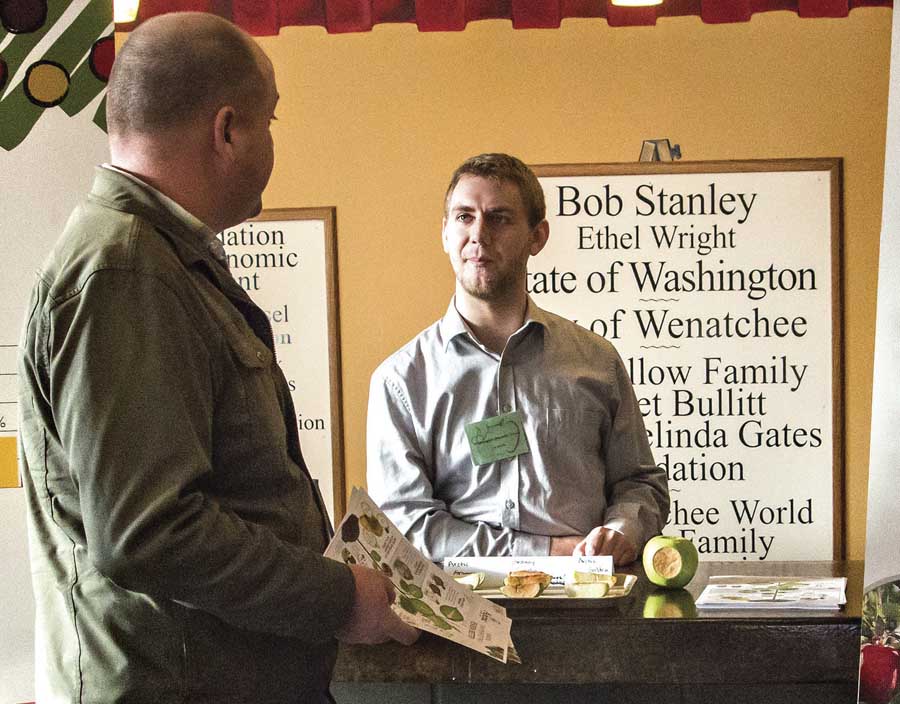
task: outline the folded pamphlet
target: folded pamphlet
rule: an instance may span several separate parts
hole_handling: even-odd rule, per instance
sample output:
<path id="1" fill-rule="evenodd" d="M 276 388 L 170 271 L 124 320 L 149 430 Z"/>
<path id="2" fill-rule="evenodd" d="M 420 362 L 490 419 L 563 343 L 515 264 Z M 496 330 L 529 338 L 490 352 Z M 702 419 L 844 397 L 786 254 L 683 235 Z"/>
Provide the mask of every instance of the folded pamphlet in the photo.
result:
<path id="1" fill-rule="evenodd" d="M 347 512 L 324 556 L 349 564 L 360 564 L 380 571 L 388 577 L 396 589 L 396 600 L 392 607 L 402 620 L 417 628 L 430 632 L 473 649 L 501 662 L 519 662 L 510 636 L 511 620 L 507 617 L 505 608 L 473 592 L 429 560 L 408 541 L 362 489 L 353 488 Z"/>

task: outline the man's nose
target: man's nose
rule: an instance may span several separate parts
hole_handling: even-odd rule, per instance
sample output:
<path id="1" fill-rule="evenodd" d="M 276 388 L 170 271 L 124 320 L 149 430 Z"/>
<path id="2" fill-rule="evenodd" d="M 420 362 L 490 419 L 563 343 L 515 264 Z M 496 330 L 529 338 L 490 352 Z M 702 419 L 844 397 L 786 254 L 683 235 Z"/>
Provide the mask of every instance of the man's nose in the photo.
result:
<path id="1" fill-rule="evenodd" d="M 475 220 L 470 231 L 470 240 L 474 243 L 487 244 L 490 242 L 491 234 L 489 224 L 482 216 L 475 219 Z"/>

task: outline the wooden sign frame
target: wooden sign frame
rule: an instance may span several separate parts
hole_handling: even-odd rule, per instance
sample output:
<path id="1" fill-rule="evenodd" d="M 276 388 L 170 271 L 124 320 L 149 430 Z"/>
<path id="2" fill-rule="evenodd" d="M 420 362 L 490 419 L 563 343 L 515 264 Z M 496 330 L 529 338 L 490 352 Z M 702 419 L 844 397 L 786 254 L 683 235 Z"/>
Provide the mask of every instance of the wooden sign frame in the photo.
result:
<path id="1" fill-rule="evenodd" d="M 245 223 L 260 230 L 267 223 L 300 223 L 303 237 L 319 229 L 325 241 L 317 244 L 324 260 L 310 265 L 323 268 L 320 272 L 313 271 L 316 276 L 325 280 L 321 290 L 309 291 L 305 297 L 294 296 L 284 291 L 277 291 L 279 310 L 288 318 L 288 307 L 313 306 L 319 309 L 309 316 L 321 321 L 325 329 L 316 329 L 302 312 L 293 315 L 296 335 L 308 341 L 311 335 L 325 336 L 325 340 L 316 340 L 319 350 L 327 352 L 327 364 L 318 359 L 318 368 L 327 370 L 328 377 L 327 410 L 328 425 L 319 422 L 325 418 L 311 419 L 303 417 L 304 393 L 301 382 L 295 382 L 293 374 L 308 366 L 289 362 L 287 348 L 278 342 L 284 339 L 279 332 L 279 321 L 272 319 L 278 359 L 292 386 L 292 393 L 297 411 L 304 458 L 313 477 L 319 482 L 324 475 L 315 457 L 314 442 L 324 442 L 328 446 L 317 454 L 324 455 L 328 451 L 331 457 L 330 475 L 331 491 L 323 491 L 323 498 L 332 500 L 332 520 L 335 526 L 340 522 L 346 506 L 341 375 L 336 211 L 334 207 L 267 209 Z M 232 266 L 232 273 L 259 305 L 265 310 L 268 306 L 249 287 L 252 273 L 259 273 L 259 268 L 237 269 Z M 236 251 L 226 239 L 224 243 L 230 258 Z M 239 225 L 224 232 L 237 230 L 243 226 Z"/>

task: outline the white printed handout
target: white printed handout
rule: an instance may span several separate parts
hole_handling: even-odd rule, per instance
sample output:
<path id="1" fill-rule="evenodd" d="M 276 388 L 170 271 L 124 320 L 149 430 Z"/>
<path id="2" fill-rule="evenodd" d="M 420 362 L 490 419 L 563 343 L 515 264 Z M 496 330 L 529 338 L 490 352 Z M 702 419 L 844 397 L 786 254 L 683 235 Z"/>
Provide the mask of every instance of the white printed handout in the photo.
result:
<path id="1" fill-rule="evenodd" d="M 397 596 L 393 608 L 403 621 L 415 627 L 438 635 L 487 655 L 502 662 L 519 662 L 510 637 L 511 622 L 504 608 L 472 592 L 434 564 L 411 545 L 362 489 L 353 488 L 347 512 L 335 536 L 325 551 L 325 556 L 349 564 L 360 564 L 380 571 L 388 577 L 396 589 Z"/>
<path id="2" fill-rule="evenodd" d="M 821 578 L 811 577 L 782 577 L 716 576 L 711 578 L 696 602 L 697 608 L 760 609 L 839 609 L 846 601 L 846 577 Z"/>

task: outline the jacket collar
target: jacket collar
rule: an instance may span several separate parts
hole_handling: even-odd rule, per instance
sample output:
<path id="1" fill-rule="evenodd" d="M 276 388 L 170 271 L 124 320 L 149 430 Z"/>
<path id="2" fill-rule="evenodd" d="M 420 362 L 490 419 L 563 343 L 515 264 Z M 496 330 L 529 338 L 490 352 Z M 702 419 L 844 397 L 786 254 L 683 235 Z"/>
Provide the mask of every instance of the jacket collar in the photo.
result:
<path id="1" fill-rule="evenodd" d="M 204 267 L 222 290 L 240 298 L 246 298 L 246 294 L 226 269 L 211 253 L 210 244 L 217 240 L 214 232 L 200 220 L 169 197 L 144 182 L 140 178 L 113 166 L 105 164 L 97 167 L 90 197 L 113 209 L 136 215 L 149 222 L 170 241 L 178 257 L 186 267 L 199 265 Z"/>
<path id="2" fill-rule="evenodd" d="M 132 174 L 111 165 L 105 164 L 96 168 L 91 197 L 104 202 L 107 207 L 139 216 L 172 237 L 179 256 L 187 266 L 200 260 L 215 261 L 208 251 L 208 245 L 215 237 L 215 233 L 201 221 L 173 200 Z"/>

